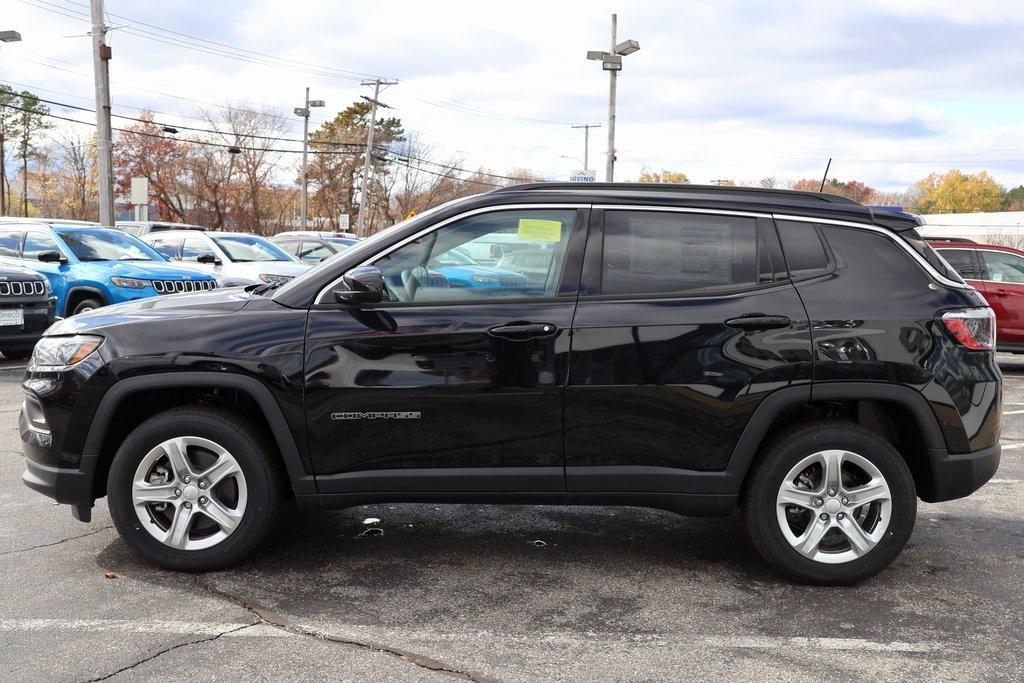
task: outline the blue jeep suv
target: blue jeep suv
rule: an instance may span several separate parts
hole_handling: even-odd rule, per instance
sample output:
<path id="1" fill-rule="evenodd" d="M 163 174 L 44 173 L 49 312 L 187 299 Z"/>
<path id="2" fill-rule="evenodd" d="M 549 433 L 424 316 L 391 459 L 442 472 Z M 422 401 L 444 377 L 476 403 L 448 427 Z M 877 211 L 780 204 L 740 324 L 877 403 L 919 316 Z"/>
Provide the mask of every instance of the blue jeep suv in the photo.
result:
<path id="1" fill-rule="evenodd" d="M 95 226 L 35 222 L 28 219 L 22 223 L 5 222 L 0 227 L 0 256 L 4 260 L 36 271 L 46 276 L 55 295 L 57 315 L 65 317 L 111 304 L 139 299 L 160 294 L 203 291 L 216 288 L 218 284 L 215 277 L 194 269 L 169 263 L 163 256 L 141 241 L 123 231 Z"/>

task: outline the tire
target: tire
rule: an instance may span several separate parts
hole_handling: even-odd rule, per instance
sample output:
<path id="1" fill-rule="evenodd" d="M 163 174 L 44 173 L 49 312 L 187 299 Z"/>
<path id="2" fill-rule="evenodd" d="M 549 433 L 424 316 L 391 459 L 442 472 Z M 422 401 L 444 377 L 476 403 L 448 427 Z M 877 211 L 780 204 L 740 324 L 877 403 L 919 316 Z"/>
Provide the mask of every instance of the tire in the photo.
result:
<path id="1" fill-rule="evenodd" d="M 28 348 L 26 349 L 0 349 L 0 353 L 8 360 L 23 360 L 28 358 L 32 354 L 33 348 Z"/>
<path id="2" fill-rule="evenodd" d="M 103 303 L 99 300 L 94 298 L 86 298 L 77 303 L 72 311 L 72 315 L 76 315 L 81 313 L 90 311 L 102 307 Z"/>
<path id="3" fill-rule="evenodd" d="M 820 421 L 801 424 L 776 436 L 761 452 L 746 481 L 741 501 L 745 524 L 753 545 L 769 564 L 784 575 L 800 582 L 819 585 L 851 585 L 865 580 L 880 572 L 898 556 L 912 533 L 916 517 L 917 498 L 915 485 L 907 464 L 893 446 L 874 433 L 852 423 L 837 421 Z M 831 495 L 823 473 L 828 461 L 833 472 L 838 461 L 844 485 Z M 880 497 L 857 507 L 858 497 L 866 501 L 873 495 Z M 791 481 L 795 484 L 783 491 L 783 483 Z M 830 452 L 844 452 L 839 460 Z M 880 475 L 887 490 L 877 484 Z"/>
<path id="4" fill-rule="evenodd" d="M 116 528 L 129 545 L 146 559 L 166 569 L 185 571 L 207 571 L 231 566 L 250 554 L 264 540 L 276 519 L 284 485 L 283 473 L 268 437 L 252 423 L 233 412 L 220 408 L 195 406 L 171 409 L 149 418 L 128 435 L 114 456 L 107 482 L 108 505 Z M 169 455 L 173 444 L 184 445 L 188 468 L 175 467 Z M 218 475 L 207 468 L 214 462 L 225 465 L 221 473 L 231 471 L 218 483 Z M 137 491 L 142 485 L 146 497 L 158 498 L 167 503 L 143 503 Z M 182 519 L 187 520 L 177 526 L 185 535 L 171 533 Z M 231 523 L 217 524 L 214 514 Z M 206 470 L 212 486 L 207 484 L 202 471 Z M 234 463 L 222 457 L 225 452 Z"/>

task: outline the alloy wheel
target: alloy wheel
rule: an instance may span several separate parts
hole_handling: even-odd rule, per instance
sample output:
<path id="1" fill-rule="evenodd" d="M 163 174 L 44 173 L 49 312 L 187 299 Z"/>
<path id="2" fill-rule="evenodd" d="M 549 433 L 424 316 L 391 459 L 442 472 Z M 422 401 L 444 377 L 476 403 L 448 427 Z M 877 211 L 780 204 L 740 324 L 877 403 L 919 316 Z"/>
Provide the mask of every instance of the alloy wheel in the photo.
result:
<path id="1" fill-rule="evenodd" d="M 244 515 L 247 502 L 247 489 L 245 477 L 236 459 L 223 447 L 208 439 L 192 436 L 183 436 L 166 440 L 149 451 L 139 464 L 133 478 L 131 495 L 133 507 L 144 529 L 157 540 L 170 547 L 182 550 L 199 550 L 217 545 L 236 530 Z"/>
<path id="2" fill-rule="evenodd" d="M 850 451 L 834 449 L 816 452 L 797 463 L 784 478 L 776 498 L 777 519 L 783 535 L 793 548 L 805 557 L 821 563 L 836 564 L 852 561 L 869 553 L 884 537 L 892 516 L 892 498 L 889 486 L 880 470 L 866 458 Z"/>

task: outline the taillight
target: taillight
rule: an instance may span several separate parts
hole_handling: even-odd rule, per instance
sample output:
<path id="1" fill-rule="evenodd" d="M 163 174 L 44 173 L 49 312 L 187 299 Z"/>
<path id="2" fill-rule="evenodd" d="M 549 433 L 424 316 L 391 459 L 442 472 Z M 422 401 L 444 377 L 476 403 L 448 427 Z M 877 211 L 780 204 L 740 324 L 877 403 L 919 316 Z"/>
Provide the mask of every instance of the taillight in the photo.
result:
<path id="1" fill-rule="evenodd" d="M 995 318 L 992 309 L 987 307 L 955 310 L 942 314 L 941 319 L 946 329 L 959 344 L 971 350 L 992 350 L 995 346 Z"/>

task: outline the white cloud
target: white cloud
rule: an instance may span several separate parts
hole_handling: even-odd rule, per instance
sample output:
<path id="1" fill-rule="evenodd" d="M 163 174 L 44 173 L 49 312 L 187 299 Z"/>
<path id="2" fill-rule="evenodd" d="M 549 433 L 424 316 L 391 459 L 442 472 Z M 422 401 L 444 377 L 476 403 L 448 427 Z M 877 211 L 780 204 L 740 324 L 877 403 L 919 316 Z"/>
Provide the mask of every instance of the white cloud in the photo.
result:
<path id="1" fill-rule="evenodd" d="M 607 49 L 609 13 L 619 10 L 620 37 L 639 40 L 642 50 L 627 57 L 619 84 L 617 179 L 635 177 L 643 168 L 684 170 L 693 180 L 818 177 L 832 155 L 834 176 L 897 189 L 932 171 L 956 167 L 969 171 L 987 169 L 1006 186 L 1024 183 L 1024 55 L 1018 48 L 1024 17 L 1009 2 L 899 2 L 633 2 L 615 6 L 606 2 L 436 3 L 241 0 L 173 3 L 107 0 L 108 12 L 204 38 L 334 69 L 398 77 L 402 82 L 381 95 L 408 128 L 471 166 L 483 165 L 500 171 L 520 166 L 563 178 L 580 163 L 562 156 L 582 156 L 582 132 L 564 126 L 517 119 L 606 123 L 607 75 L 583 57 L 587 49 Z M 193 113 L 197 101 L 265 103 L 286 114 L 300 104 L 305 84 L 330 105 L 314 114 L 316 123 L 368 91 L 356 81 L 232 60 L 134 36 L 122 28 L 113 35 L 114 106 L 152 107 L 174 121 Z M 51 99 L 87 105 L 91 96 L 89 40 L 62 36 L 87 32 L 87 23 L 20 2 L 6 0 L 3 26 L 21 30 L 25 42 L 0 47 L 0 79 L 29 85 Z M 591 166 L 603 169 L 604 128 L 591 132 Z M 85 2 L 54 0 L 73 14 L 84 10 Z M 466 105 L 487 115 L 466 115 Z"/>

